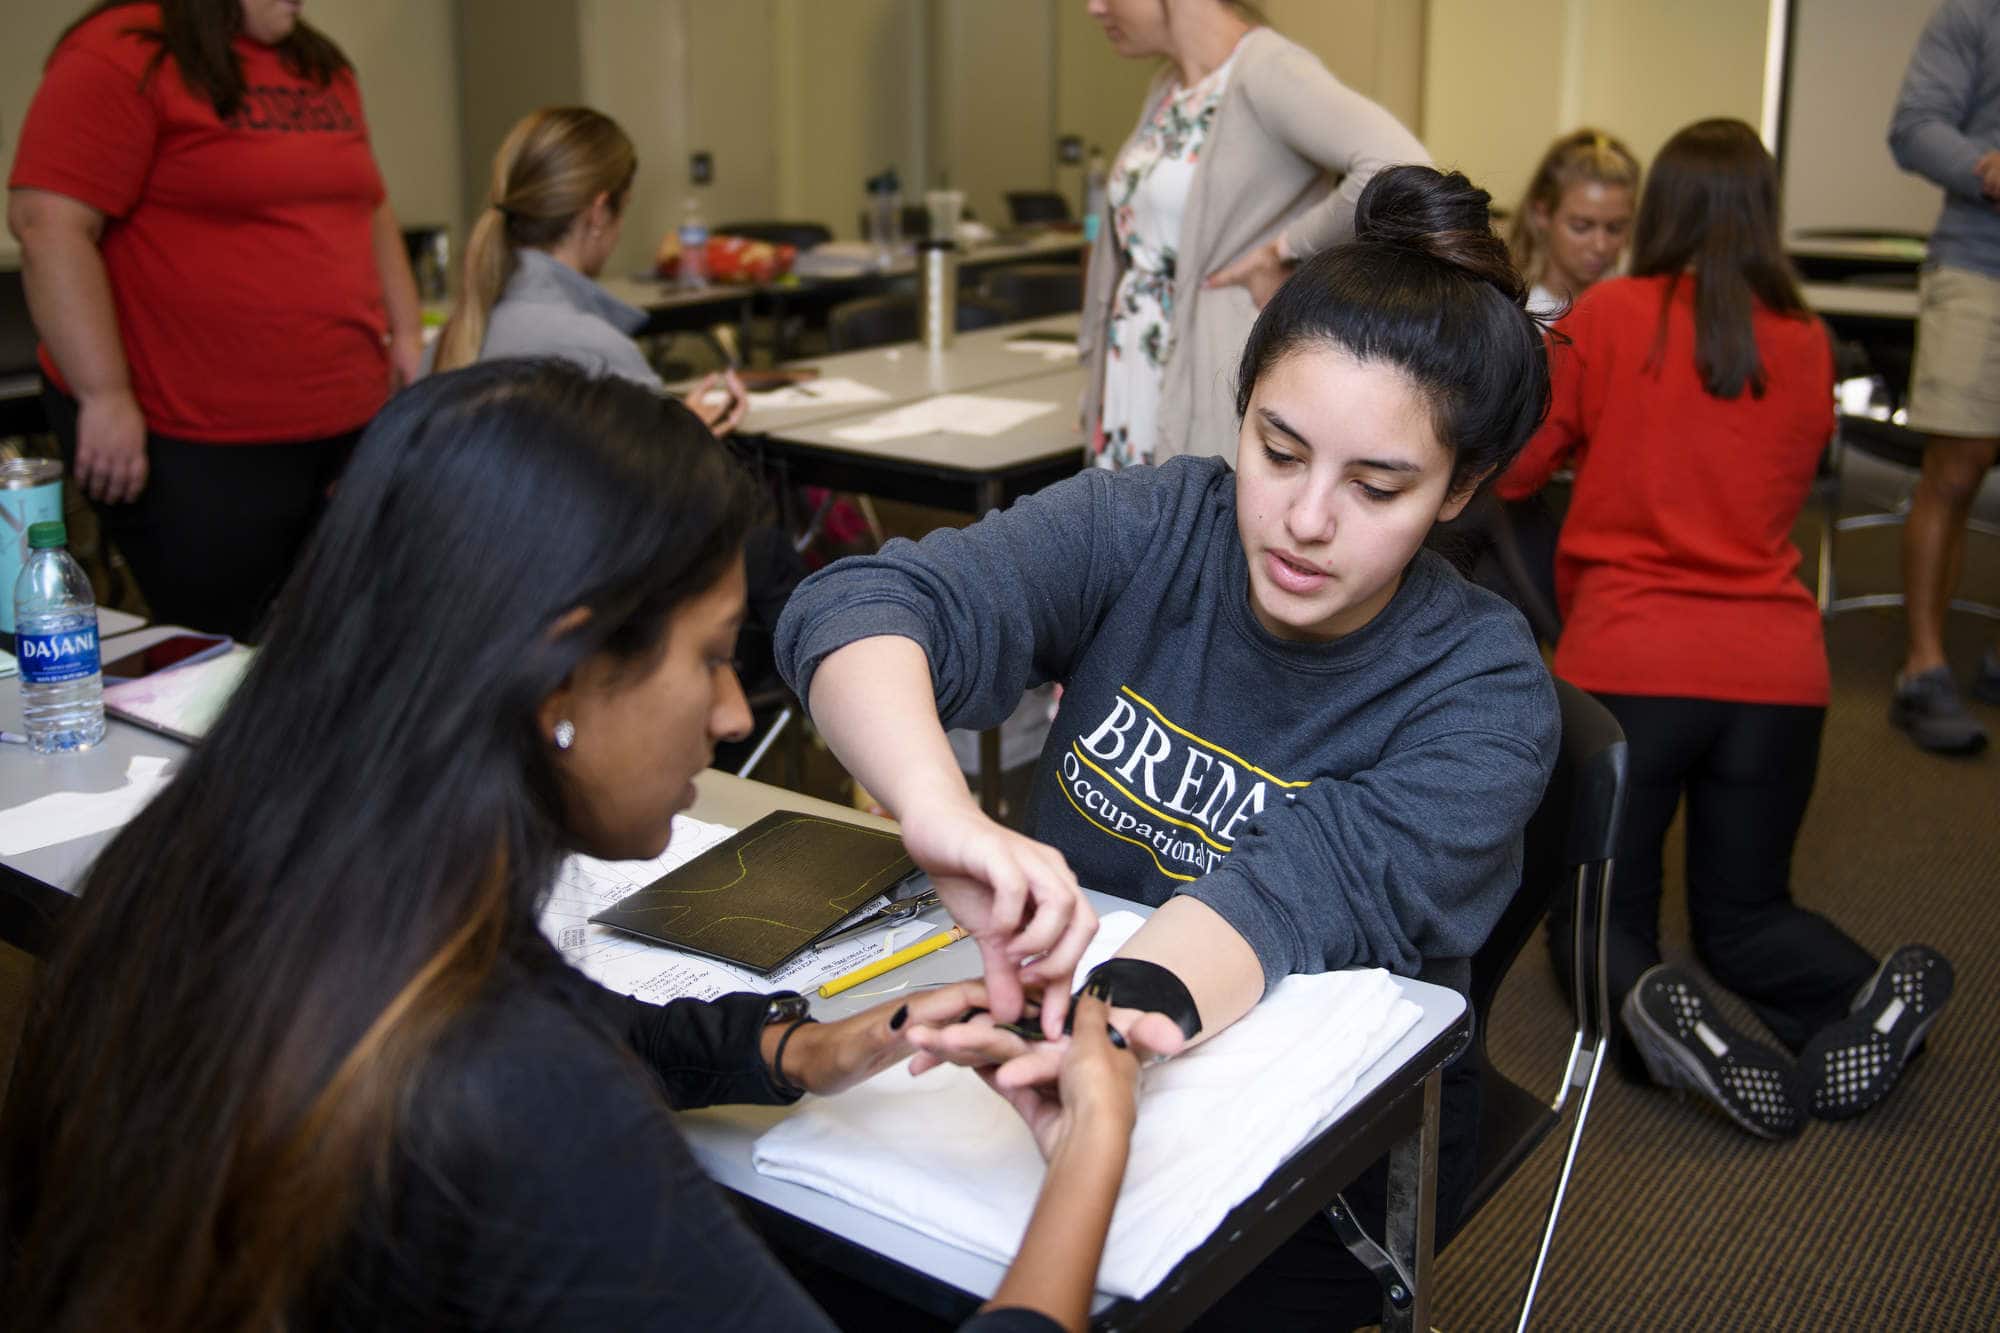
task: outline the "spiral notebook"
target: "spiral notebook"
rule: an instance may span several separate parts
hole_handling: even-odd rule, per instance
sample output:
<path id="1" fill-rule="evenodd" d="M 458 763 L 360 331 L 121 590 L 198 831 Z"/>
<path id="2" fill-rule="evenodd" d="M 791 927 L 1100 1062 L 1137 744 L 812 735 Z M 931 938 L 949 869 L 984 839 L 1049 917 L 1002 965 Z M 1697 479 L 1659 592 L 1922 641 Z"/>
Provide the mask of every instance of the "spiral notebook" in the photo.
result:
<path id="1" fill-rule="evenodd" d="M 775 970 L 917 872 L 896 833 L 795 811 L 775 811 L 589 919 L 679 949 L 763 972 Z"/>

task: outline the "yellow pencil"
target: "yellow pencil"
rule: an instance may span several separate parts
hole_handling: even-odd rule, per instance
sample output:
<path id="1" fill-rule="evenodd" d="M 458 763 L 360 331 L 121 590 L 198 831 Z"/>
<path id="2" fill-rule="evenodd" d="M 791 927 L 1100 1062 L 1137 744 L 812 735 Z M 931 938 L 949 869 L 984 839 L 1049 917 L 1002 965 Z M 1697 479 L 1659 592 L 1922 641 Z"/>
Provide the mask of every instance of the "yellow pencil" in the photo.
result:
<path id="1" fill-rule="evenodd" d="M 830 998 L 850 988 L 943 948 L 967 936 L 967 931 L 961 926 L 954 926 L 948 930 L 931 936 L 819 986 L 818 995 L 822 998 Z"/>

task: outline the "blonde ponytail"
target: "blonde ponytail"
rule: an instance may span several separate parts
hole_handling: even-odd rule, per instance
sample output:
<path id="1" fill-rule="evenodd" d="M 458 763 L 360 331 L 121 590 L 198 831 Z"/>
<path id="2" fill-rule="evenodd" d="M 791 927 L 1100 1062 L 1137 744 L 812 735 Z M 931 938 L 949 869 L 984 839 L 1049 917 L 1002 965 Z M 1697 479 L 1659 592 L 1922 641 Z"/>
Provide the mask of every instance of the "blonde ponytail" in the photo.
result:
<path id="1" fill-rule="evenodd" d="M 555 246 L 599 194 L 609 194 L 614 211 L 619 210 L 636 171 L 636 155 L 630 140 L 612 119 L 586 107 L 551 107 L 532 112 L 512 127 L 495 156 L 488 206 L 475 221 L 463 255 L 458 299 L 440 334 L 433 366 L 438 372 L 455 369 L 478 361 L 491 315 L 516 267 L 515 249 Z"/>
<path id="2" fill-rule="evenodd" d="M 505 216 L 496 205 L 487 207 L 474 223 L 463 256 L 458 299 L 441 331 L 434 360 L 435 371 L 453 370 L 475 362 L 483 345 L 488 319 L 514 267 L 512 249 L 505 236 Z"/>

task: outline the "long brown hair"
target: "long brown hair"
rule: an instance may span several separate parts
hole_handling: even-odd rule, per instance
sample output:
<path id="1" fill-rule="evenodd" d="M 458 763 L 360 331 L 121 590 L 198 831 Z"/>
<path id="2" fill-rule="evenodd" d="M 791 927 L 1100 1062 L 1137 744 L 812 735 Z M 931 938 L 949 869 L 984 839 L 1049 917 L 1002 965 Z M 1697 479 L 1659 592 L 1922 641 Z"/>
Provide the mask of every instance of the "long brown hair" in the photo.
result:
<path id="1" fill-rule="evenodd" d="M 1542 281 L 1548 261 L 1548 242 L 1535 216 L 1538 208 L 1553 217 L 1568 189 L 1577 184 L 1596 184 L 1638 192 L 1641 178 L 1639 161 L 1621 141 L 1601 130 L 1585 127 L 1556 139 L 1541 159 L 1509 225 L 1508 245 L 1516 267 L 1530 289 Z"/>
<path id="2" fill-rule="evenodd" d="M 153 0 L 160 10 L 161 24 L 157 28 L 138 22 L 128 31 L 158 43 L 160 49 L 147 69 L 148 78 L 170 57 L 189 88 L 211 102 L 219 119 L 227 120 L 241 108 L 247 89 L 241 65 L 231 45 L 242 29 L 241 0 Z M 287 70 L 323 88 L 351 64 L 337 44 L 300 19 L 288 36 L 274 47 Z M 58 48 L 76 29 L 106 11 L 136 6 L 147 0 L 101 0 L 69 26 L 55 44 Z"/>
<path id="3" fill-rule="evenodd" d="M 636 154 L 630 139 L 611 117 L 584 107 L 546 107 L 531 113 L 513 126 L 495 154 L 488 205 L 474 223 L 465 249 L 458 300 L 440 334 L 433 366 L 444 371 L 475 362 L 484 342 L 488 320 L 514 268 L 516 247 L 546 248 L 557 243 L 600 193 L 609 194 L 613 212 L 619 211 L 636 171 Z"/>
<path id="4" fill-rule="evenodd" d="M 392 400 L 368 430 L 237 694 L 170 784 L 101 853 L 52 951 L 30 1013 L 0 1137 L 0 1283 L 8 1325 L 48 1333 L 104 1329 L 276 1329 L 308 1311 L 359 1226 L 389 1209 L 398 1173 L 443 1170 L 420 1090 L 452 1075 L 469 1007 L 547 957 L 535 916 L 566 848 L 562 786 L 536 716 L 541 701 L 587 659 L 633 668 L 656 660 L 677 607 L 713 584 L 737 553 L 757 505 L 757 490 L 687 408 L 639 386 L 556 363 L 494 362 L 422 380 Z"/>
<path id="5" fill-rule="evenodd" d="M 1804 317 L 1808 312 L 1781 240 L 1776 164 L 1752 128 L 1738 119 L 1718 118 L 1693 123 L 1676 133 L 1655 157 L 1635 225 L 1631 271 L 1634 276 L 1668 276 L 1652 357 L 1656 360 L 1664 346 L 1669 310 L 1682 280 L 1693 281 L 1697 371 L 1706 390 L 1717 398 L 1734 398 L 1747 387 L 1753 397 L 1761 397 L 1767 382 L 1752 321 L 1757 305 L 1779 315 Z"/>

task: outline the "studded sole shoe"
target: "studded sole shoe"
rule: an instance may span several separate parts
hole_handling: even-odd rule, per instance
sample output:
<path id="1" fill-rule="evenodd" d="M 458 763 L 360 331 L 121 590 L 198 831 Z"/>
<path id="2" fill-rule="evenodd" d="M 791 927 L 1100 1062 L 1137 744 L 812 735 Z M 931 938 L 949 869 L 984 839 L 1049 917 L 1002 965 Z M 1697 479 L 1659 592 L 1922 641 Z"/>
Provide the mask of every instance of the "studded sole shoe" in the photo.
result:
<path id="1" fill-rule="evenodd" d="M 1620 1014 L 1654 1081 L 1662 1086 L 1686 1089 L 1708 1100 L 1741 1129 L 1760 1137 L 1780 1140 L 1797 1135 L 1805 1123 L 1803 1088 L 1793 1067 L 1776 1051 L 1729 1028 L 1691 977 L 1672 965 L 1660 964 L 1646 971 L 1628 995 Z"/>
<path id="2" fill-rule="evenodd" d="M 1943 955 L 1926 946 L 1911 943 L 1892 952 L 1858 993 L 1848 1016 L 1824 1028 L 1809 1040 L 1801 1055 L 1801 1068 L 1811 1092 L 1810 1109 L 1816 1117 L 1832 1120 L 1855 1117 L 1879 1102 L 1892 1089 L 1906 1062 L 1953 993 L 1954 968 Z"/>

